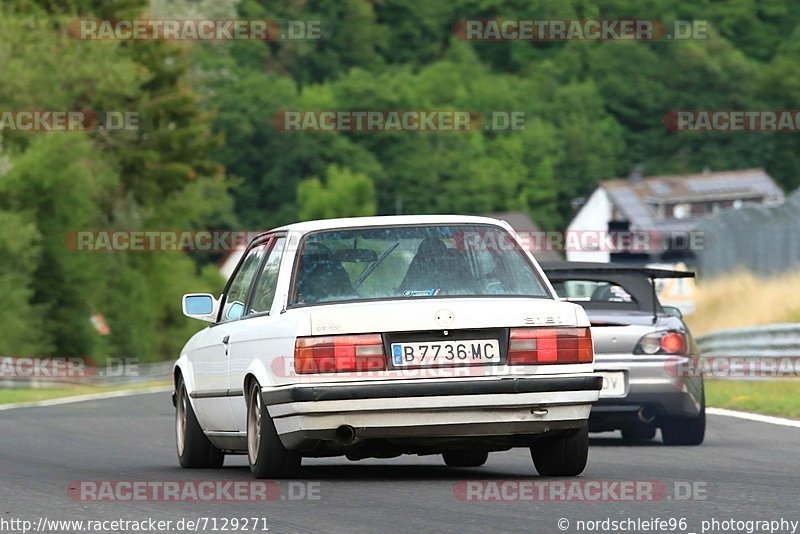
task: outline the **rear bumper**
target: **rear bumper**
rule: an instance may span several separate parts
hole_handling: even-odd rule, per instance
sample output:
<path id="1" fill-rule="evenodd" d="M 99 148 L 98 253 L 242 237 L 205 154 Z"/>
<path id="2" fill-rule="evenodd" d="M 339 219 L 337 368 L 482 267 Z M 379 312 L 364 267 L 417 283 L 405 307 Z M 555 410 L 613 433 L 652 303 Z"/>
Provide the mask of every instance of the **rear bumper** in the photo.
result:
<path id="1" fill-rule="evenodd" d="M 639 409 L 644 408 L 657 417 L 664 416 L 695 417 L 700 413 L 703 401 L 702 377 L 694 376 L 682 376 L 680 370 L 690 358 L 684 358 L 620 354 L 616 355 L 596 355 L 595 370 L 599 372 L 609 372 L 620 371 L 625 373 L 626 382 L 625 395 L 611 398 L 602 396 L 592 408 L 591 415 L 591 427 L 597 429 L 608 423 L 608 429 L 618 428 L 617 423 L 626 423 L 625 419 L 635 419 Z"/>
<path id="2" fill-rule="evenodd" d="M 299 448 L 307 441 L 336 441 L 336 429 L 343 426 L 353 427 L 357 440 L 379 438 L 388 439 L 493 436 L 543 433 L 548 431 L 583 427 L 588 418 L 592 403 L 598 399 L 603 378 L 595 375 L 549 377 L 518 377 L 472 380 L 422 381 L 296 386 L 262 389 L 263 398 L 283 443 L 290 448 Z"/>

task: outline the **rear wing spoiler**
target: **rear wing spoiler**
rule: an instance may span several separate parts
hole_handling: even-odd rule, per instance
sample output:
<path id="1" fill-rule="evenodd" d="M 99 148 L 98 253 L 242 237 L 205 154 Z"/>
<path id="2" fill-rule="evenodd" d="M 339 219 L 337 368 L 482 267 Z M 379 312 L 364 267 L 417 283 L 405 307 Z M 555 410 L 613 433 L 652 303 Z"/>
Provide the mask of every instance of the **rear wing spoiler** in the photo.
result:
<path id="1" fill-rule="evenodd" d="M 562 262 L 558 264 L 552 264 L 545 262 L 540 262 L 540 265 L 545 272 L 552 272 L 560 274 L 575 275 L 584 275 L 588 273 L 605 274 L 629 274 L 633 273 L 642 274 L 652 279 L 679 278 L 695 278 L 695 272 L 632 266 L 625 266 L 607 263 L 608 267 L 595 264 L 588 266 L 582 266 L 580 262 L 575 262 L 574 266 L 567 262 Z"/>
<path id="2" fill-rule="evenodd" d="M 622 275 L 627 274 L 638 274 L 643 275 L 650 279 L 650 283 L 652 290 L 653 310 L 653 324 L 657 323 L 658 313 L 658 303 L 655 279 L 666 279 L 695 278 L 695 272 L 653 268 L 641 266 L 628 266 L 610 263 L 572 262 L 540 262 L 540 266 L 549 278 L 550 273 L 562 276 L 584 276 L 591 273 L 595 275 L 612 274 Z"/>

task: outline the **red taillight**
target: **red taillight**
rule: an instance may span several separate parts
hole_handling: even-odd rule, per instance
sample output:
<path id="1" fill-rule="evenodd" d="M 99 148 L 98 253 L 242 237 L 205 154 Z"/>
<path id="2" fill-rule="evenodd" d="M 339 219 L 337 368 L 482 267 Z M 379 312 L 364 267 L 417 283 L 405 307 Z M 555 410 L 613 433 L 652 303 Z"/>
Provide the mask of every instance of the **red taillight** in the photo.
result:
<path id="1" fill-rule="evenodd" d="M 380 334 L 368 334 L 366 335 L 343 335 L 335 336 L 303 337 L 297 338 L 295 346 L 294 363 L 295 371 L 300 374 L 346 372 L 376 370 L 385 370 L 386 367 L 382 339 Z"/>
<path id="2" fill-rule="evenodd" d="M 634 350 L 634 354 L 645 354 L 649 355 L 668 354 L 686 354 L 688 350 L 688 345 L 685 333 L 678 331 L 658 331 L 647 334 L 642 337 Z"/>
<path id="3" fill-rule="evenodd" d="M 684 334 L 679 332 L 669 332 L 662 337 L 660 341 L 661 349 L 665 352 L 671 354 L 681 354 L 686 352 L 686 339 Z"/>
<path id="4" fill-rule="evenodd" d="M 521 364 L 550 364 L 589 363 L 593 362 L 593 348 L 590 328 L 513 328 L 510 334 L 508 356 L 508 365 Z"/>

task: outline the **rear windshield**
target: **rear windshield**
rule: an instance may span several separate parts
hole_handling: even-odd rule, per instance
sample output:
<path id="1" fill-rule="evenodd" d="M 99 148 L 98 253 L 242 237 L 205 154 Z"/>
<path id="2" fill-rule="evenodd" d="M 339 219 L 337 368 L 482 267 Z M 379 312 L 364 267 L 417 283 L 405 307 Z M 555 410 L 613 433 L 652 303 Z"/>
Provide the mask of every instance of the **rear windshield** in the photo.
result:
<path id="1" fill-rule="evenodd" d="M 436 225 L 385 227 L 324 231 L 308 234 L 301 243 L 293 279 L 290 305 L 385 299 L 432 298 L 467 296 L 510 296 L 551 298 L 528 258 L 510 234 L 501 228 L 488 225 Z"/>
<path id="2" fill-rule="evenodd" d="M 560 298 L 574 302 L 618 302 L 623 303 L 634 302 L 633 297 L 621 286 L 611 282 L 594 280 L 569 280 L 553 282 L 553 287 Z"/>
<path id="3" fill-rule="evenodd" d="M 563 300 L 594 308 L 608 308 L 639 309 L 640 305 L 636 298 L 622 286 L 614 282 L 594 279 L 581 279 L 559 280 L 551 277 L 551 283 L 558 296 Z"/>

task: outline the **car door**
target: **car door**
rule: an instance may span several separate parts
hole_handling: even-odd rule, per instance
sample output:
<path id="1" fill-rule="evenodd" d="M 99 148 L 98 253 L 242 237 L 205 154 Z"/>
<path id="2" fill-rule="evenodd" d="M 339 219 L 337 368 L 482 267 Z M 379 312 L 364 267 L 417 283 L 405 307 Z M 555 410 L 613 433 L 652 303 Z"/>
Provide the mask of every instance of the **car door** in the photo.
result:
<path id="1" fill-rule="evenodd" d="M 230 406 L 229 390 L 228 363 L 229 341 L 232 333 L 238 331 L 250 290 L 259 270 L 262 261 L 268 250 L 270 241 L 261 241 L 252 245 L 245 253 L 236 270 L 229 281 L 221 298 L 219 315 L 215 324 L 206 329 L 190 357 L 193 371 L 195 388 L 191 394 L 198 417 L 206 431 L 236 431 Z"/>
<path id="2" fill-rule="evenodd" d="M 229 385 L 231 409 L 237 428 L 244 432 L 246 421 L 246 404 L 243 389 L 244 376 L 254 357 L 265 358 L 265 365 L 269 365 L 272 358 L 284 355 L 277 354 L 274 346 L 270 341 L 280 329 L 278 326 L 282 318 L 279 312 L 280 303 L 275 303 L 275 297 L 279 272 L 286 245 L 286 237 L 278 234 L 271 242 L 265 259 L 262 263 L 247 304 L 247 311 L 230 334 L 229 345 Z M 273 303 L 276 308 L 273 312 Z"/>

